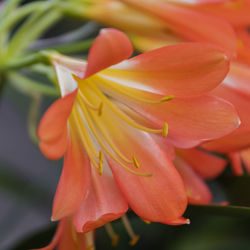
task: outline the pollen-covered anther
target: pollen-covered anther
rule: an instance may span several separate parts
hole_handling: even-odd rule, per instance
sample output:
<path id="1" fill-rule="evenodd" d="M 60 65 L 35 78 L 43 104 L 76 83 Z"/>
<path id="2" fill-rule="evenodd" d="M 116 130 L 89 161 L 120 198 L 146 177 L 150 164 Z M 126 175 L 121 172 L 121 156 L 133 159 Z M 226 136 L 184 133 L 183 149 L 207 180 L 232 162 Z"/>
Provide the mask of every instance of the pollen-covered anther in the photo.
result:
<path id="1" fill-rule="evenodd" d="M 164 97 L 160 99 L 160 102 L 163 102 L 172 100 L 174 97 L 174 95 L 171 95 Z"/>
<path id="2" fill-rule="evenodd" d="M 94 246 L 95 245 L 91 244 L 87 247 L 87 250 L 94 250 Z"/>
<path id="3" fill-rule="evenodd" d="M 135 234 L 133 229 L 126 215 L 124 214 L 121 218 L 125 228 L 127 232 L 131 239 L 129 243 L 131 246 L 135 245 L 138 241 L 140 237 L 140 236 Z"/>
<path id="4" fill-rule="evenodd" d="M 119 235 L 115 233 L 113 228 L 111 224 L 112 223 L 109 223 L 105 224 L 105 229 L 110 238 L 112 242 L 111 241 L 112 246 L 117 246 L 119 241 Z"/>
<path id="5" fill-rule="evenodd" d="M 103 102 L 101 102 L 99 106 L 98 113 L 99 116 L 101 116 L 103 112 Z"/>
<path id="6" fill-rule="evenodd" d="M 132 246 L 134 246 L 138 241 L 140 237 L 139 235 L 135 235 L 133 239 L 131 240 L 130 240 L 129 244 Z"/>
<path id="7" fill-rule="evenodd" d="M 238 39 L 237 42 L 238 49 L 239 48 L 243 48 L 244 46 L 242 40 Z"/>
<path id="8" fill-rule="evenodd" d="M 164 122 L 162 133 L 162 136 L 165 137 L 167 136 L 168 132 L 168 126 L 167 122 Z"/>
<path id="9" fill-rule="evenodd" d="M 100 175 L 103 173 L 103 152 L 101 149 L 99 152 L 99 162 L 98 167 L 99 165 L 98 172 Z"/>
<path id="10" fill-rule="evenodd" d="M 133 156 L 132 160 L 133 158 L 133 163 L 137 169 L 138 168 L 140 167 L 140 166 L 135 156 Z"/>

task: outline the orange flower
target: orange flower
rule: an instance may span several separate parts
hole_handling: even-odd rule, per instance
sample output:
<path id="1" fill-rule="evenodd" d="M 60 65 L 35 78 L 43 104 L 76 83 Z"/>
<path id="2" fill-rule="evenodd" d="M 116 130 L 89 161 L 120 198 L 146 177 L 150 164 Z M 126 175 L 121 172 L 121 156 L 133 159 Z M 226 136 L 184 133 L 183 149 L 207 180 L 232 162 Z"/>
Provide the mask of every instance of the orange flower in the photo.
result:
<path id="1" fill-rule="evenodd" d="M 241 175 L 244 173 L 243 166 L 243 163 L 248 174 L 250 171 L 250 153 L 249 149 L 250 145 L 250 119 L 249 115 L 250 103 L 250 70 L 249 66 L 242 64 L 236 63 L 232 63 L 230 71 L 228 75 L 221 85 L 214 90 L 213 93 L 214 94 L 229 101 L 234 104 L 237 110 L 241 120 L 241 124 L 238 129 L 226 136 L 219 139 L 208 142 L 203 145 L 206 149 L 222 153 L 226 153 L 231 161 L 233 172 L 237 175 Z"/>
<path id="2" fill-rule="evenodd" d="M 181 175 L 184 182 L 188 198 L 188 202 L 191 204 L 207 204 L 211 203 L 213 197 L 211 192 L 204 180 L 207 180 L 215 178 L 219 176 L 225 168 L 227 164 L 227 160 L 217 156 L 211 154 L 205 151 L 198 148 L 194 148 L 192 149 L 176 149 L 175 166 Z"/>
<path id="3" fill-rule="evenodd" d="M 216 3 L 218 2 L 213 3 L 213 1 L 206 1 L 203 3 L 199 5 L 190 5 L 190 7 L 194 7 L 198 9 L 208 13 L 224 19 L 228 22 L 234 27 L 241 27 L 246 26 L 250 24 L 250 18 L 249 14 L 250 10 L 250 2 L 247 0 L 227 0 Z"/>
<path id="4" fill-rule="evenodd" d="M 60 221 L 57 228 L 54 238 L 48 246 L 38 249 L 41 250 L 51 250 L 55 249 L 60 250 L 94 250 L 94 242 L 93 237 L 94 232 L 89 232 L 85 234 L 81 233 L 77 233 L 72 223 L 72 218 L 68 217 Z"/>
<path id="5" fill-rule="evenodd" d="M 191 147 L 204 141 L 220 137 L 233 131 L 239 124 L 239 119 L 232 105 L 220 98 L 206 94 L 220 83 L 228 72 L 228 59 L 222 51 L 210 45 L 195 43 L 183 44 L 161 48 L 126 60 L 132 53 L 132 45 L 124 33 L 114 29 L 103 29 L 93 44 L 89 53 L 88 62 L 53 54 L 51 58 L 56 70 L 62 95 L 47 111 L 41 121 L 38 131 L 41 151 L 50 159 L 57 159 L 65 155 L 64 166 L 54 200 L 52 220 L 56 220 L 74 214 L 74 224 L 78 232 L 86 232 L 124 215 L 129 205 L 143 220 L 172 224 L 180 224 L 188 222 L 181 217 L 187 205 L 187 199 L 183 182 L 172 162 L 173 145 L 181 147 Z"/>
<path id="6" fill-rule="evenodd" d="M 221 18 L 217 17 L 202 10 L 196 9 L 195 6 L 199 6 L 201 2 L 205 3 L 224 2 L 226 1 L 185 1 L 181 0 L 177 1 L 156 0 L 107 0 L 103 1 L 93 0 L 90 5 L 84 6 L 83 15 L 87 18 L 96 20 L 107 25 L 116 27 L 125 31 L 133 35 L 133 39 L 139 50 L 144 51 L 153 49 L 165 45 L 178 43 L 182 41 L 188 41 L 212 43 L 220 46 L 226 50 L 229 55 L 235 55 L 237 48 L 237 42 L 235 34 L 233 30 L 229 24 Z"/>
<path id="7" fill-rule="evenodd" d="M 206 143 L 203 145 L 206 149 L 223 153 L 229 153 L 241 150 L 250 147 L 250 118 L 249 114 L 250 106 L 250 70 L 249 66 L 243 64 L 235 63 L 231 63 L 230 72 L 221 85 L 214 89 L 212 93 L 213 94 L 229 101 L 234 105 L 239 115 L 241 120 L 241 124 L 237 130 L 226 136 L 216 140 Z"/>
<path id="8" fill-rule="evenodd" d="M 245 173 L 250 174 L 250 148 L 246 148 L 246 149 L 230 153 L 229 155 L 229 159 L 230 159 L 232 165 L 232 169 L 235 175 L 242 175 Z M 245 168 L 245 172 L 244 170 Z"/>

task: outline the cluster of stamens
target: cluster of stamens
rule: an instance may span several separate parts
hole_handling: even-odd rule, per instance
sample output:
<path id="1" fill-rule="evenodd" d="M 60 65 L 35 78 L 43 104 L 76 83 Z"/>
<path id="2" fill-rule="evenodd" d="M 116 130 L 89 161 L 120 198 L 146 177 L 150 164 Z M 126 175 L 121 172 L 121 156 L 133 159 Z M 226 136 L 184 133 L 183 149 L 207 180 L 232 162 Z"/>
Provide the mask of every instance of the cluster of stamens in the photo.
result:
<path id="1" fill-rule="evenodd" d="M 151 176 L 151 173 L 141 173 L 134 170 L 125 164 L 132 164 L 137 169 L 141 168 L 136 156 L 132 156 L 130 160 L 122 153 L 112 140 L 103 126 L 99 117 L 105 115 L 103 110 L 108 109 L 124 122 L 136 129 L 150 133 L 157 134 L 161 133 L 163 137 L 166 137 L 168 133 L 168 125 L 165 121 L 162 129 L 154 129 L 145 126 L 136 121 L 120 109 L 113 103 L 111 98 L 98 88 L 97 84 L 91 79 L 80 80 L 75 77 L 78 82 L 79 87 L 75 105 L 74 105 L 70 119 L 73 120 L 74 127 L 78 132 L 78 136 L 80 136 L 84 147 L 90 159 L 93 166 L 97 168 L 100 175 L 103 173 L 103 164 L 105 163 L 104 152 L 123 168 L 133 174 L 143 176 Z M 159 100 L 153 100 L 140 98 L 132 93 L 122 93 L 133 98 L 137 101 L 153 104 L 157 104 L 174 99 L 172 95 L 162 98 Z M 112 84 L 98 76 L 95 76 L 95 80 L 104 85 L 108 85 L 107 87 L 116 91 L 118 91 L 119 86 Z"/>

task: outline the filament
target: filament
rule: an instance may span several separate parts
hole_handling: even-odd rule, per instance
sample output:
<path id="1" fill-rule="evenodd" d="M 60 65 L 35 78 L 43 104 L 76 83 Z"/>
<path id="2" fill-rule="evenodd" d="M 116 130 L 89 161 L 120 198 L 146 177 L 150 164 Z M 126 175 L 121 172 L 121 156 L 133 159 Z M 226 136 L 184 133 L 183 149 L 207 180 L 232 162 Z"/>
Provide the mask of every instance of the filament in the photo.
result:
<path id="1" fill-rule="evenodd" d="M 105 227 L 105 229 L 110 238 L 112 242 L 112 246 L 117 246 L 118 244 L 119 239 L 119 235 L 115 233 L 113 228 L 111 224 L 112 223 L 108 223 L 104 225 Z"/>
<path id="2" fill-rule="evenodd" d="M 126 215 L 124 214 L 121 218 L 125 228 L 128 233 L 128 235 L 129 235 L 131 239 L 129 243 L 132 247 L 134 245 L 138 242 L 139 238 L 139 235 L 137 235 L 135 234 L 133 229 Z"/>

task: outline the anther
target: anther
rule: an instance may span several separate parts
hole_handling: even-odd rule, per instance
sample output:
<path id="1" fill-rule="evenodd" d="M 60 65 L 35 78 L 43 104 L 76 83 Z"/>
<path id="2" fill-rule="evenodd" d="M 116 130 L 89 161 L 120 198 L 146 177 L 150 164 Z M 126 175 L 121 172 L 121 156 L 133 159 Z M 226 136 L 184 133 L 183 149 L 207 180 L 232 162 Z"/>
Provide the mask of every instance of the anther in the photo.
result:
<path id="1" fill-rule="evenodd" d="M 162 133 L 163 137 L 166 137 L 168 133 L 168 124 L 165 122 L 164 121 L 163 129 Z"/>
<path id="2" fill-rule="evenodd" d="M 90 244 L 87 248 L 87 250 L 93 250 L 94 248 L 93 244 Z"/>
<path id="3" fill-rule="evenodd" d="M 113 228 L 111 224 L 109 223 L 108 223 L 104 225 L 105 227 L 105 229 L 107 233 L 111 239 L 112 243 L 111 242 L 112 246 L 117 246 L 119 241 L 119 235 L 115 233 Z"/>
<path id="4" fill-rule="evenodd" d="M 174 97 L 174 95 L 171 95 L 164 97 L 159 100 L 162 102 L 169 101 L 173 99 Z"/>
<path id="5" fill-rule="evenodd" d="M 101 149 L 99 152 L 99 161 L 103 163 L 103 151 Z"/>
<path id="6" fill-rule="evenodd" d="M 104 163 L 100 162 L 99 162 L 98 166 L 99 164 L 98 172 L 101 176 L 103 172 L 103 164 Z"/>
<path id="7" fill-rule="evenodd" d="M 133 163 L 137 169 L 138 168 L 140 167 L 140 166 L 135 156 L 133 156 L 132 160 L 133 158 Z"/>
<path id="8" fill-rule="evenodd" d="M 147 224 L 151 224 L 151 222 L 147 220 L 142 220 Z"/>
<path id="9" fill-rule="evenodd" d="M 101 176 L 103 172 L 103 160 L 104 162 L 103 157 L 103 152 L 101 149 L 99 152 L 99 160 L 98 167 L 99 165 L 98 172 Z"/>
<path id="10" fill-rule="evenodd" d="M 243 48 L 244 46 L 242 40 L 238 39 L 237 42 L 238 49 L 239 48 Z"/>
<path id="11" fill-rule="evenodd" d="M 140 236 L 135 234 L 126 215 L 124 214 L 121 218 L 126 230 L 127 230 L 128 233 L 131 239 L 129 243 L 131 246 L 135 245 L 138 241 L 140 237 Z"/>
<path id="12" fill-rule="evenodd" d="M 101 116 L 103 111 L 103 102 L 101 102 L 99 106 L 98 113 L 99 116 Z"/>
<path id="13" fill-rule="evenodd" d="M 128 243 L 132 246 L 134 246 L 138 241 L 140 237 L 139 235 L 135 235 L 135 237 Z"/>

